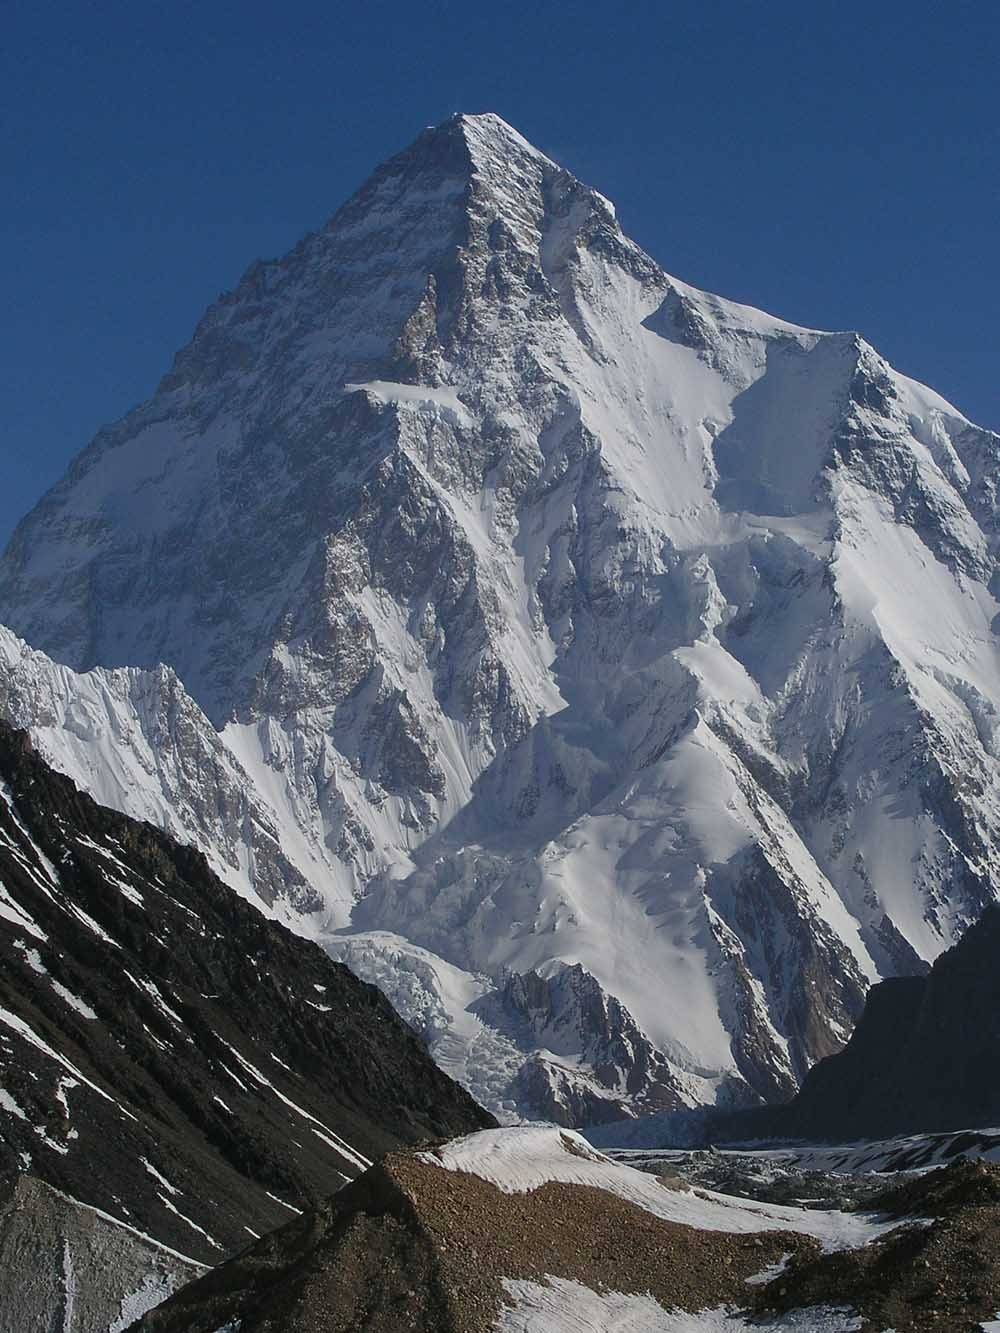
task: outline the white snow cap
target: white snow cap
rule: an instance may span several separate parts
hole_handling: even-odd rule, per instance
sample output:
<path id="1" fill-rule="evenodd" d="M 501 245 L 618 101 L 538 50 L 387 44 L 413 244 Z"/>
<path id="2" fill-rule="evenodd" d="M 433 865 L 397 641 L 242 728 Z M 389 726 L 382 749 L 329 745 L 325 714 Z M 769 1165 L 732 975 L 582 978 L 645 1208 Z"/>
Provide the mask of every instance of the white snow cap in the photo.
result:
<path id="1" fill-rule="evenodd" d="M 496 113 L 489 112 L 476 114 L 459 113 L 456 119 L 471 147 L 488 145 L 493 148 L 505 146 L 509 149 L 527 153 L 552 165 L 556 164 L 523 136 L 511 125 Z"/>

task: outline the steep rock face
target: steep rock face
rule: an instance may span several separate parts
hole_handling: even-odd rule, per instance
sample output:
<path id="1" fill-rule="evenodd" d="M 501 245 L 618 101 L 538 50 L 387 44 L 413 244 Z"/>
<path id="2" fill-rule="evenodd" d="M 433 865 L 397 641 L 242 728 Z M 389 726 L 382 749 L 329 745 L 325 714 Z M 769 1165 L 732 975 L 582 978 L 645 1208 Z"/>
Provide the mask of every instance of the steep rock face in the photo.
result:
<path id="1" fill-rule="evenodd" d="M 1000 1120 L 1000 1039 L 996 1019 L 1000 997 L 1000 981 L 996 965 L 1000 943 L 1000 908 L 993 904 L 954 947 L 939 957 L 926 976 L 888 979 L 870 991 L 862 1018 L 843 1051 L 813 1067 L 793 1103 L 773 1114 L 779 1132 L 803 1136 L 848 1138 L 995 1126 Z"/>
<path id="2" fill-rule="evenodd" d="M 925 966 L 995 897 L 1000 818 L 1000 657 L 994 635 L 998 441 L 936 395 L 893 371 L 857 334 L 807 331 L 673 280 L 621 233 L 612 206 L 491 116 L 457 117 L 422 135 L 283 261 L 254 265 L 236 290 L 212 307 L 150 402 L 101 434 L 17 531 L 0 566 L 0 613 L 17 633 L 74 668 L 172 668 L 237 770 L 252 828 L 274 830 L 278 849 L 257 859 L 258 834 L 215 830 L 191 794 L 166 804 L 266 901 L 280 900 L 322 932 L 406 1007 L 416 973 L 405 969 L 397 997 L 390 958 L 418 959 L 449 1022 L 433 1048 L 476 1087 L 469 1006 L 512 975 L 545 977 L 578 965 L 629 1018 L 644 1054 L 618 1065 L 630 1105 L 667 1093 L 686 1103 L 787 1097 L 812 1063 L 845 1040 L 871 980 Z M 543 1073 L 549 1101 L 573 1102 L 572 1061 L 520 1063 L 516 1016 L 492 1040 L 488 1091 L 498 1107 Z M 578 1117 L 591 1114 L 595 1059 L 585 1024 L 577 1030 Z"/>
<path id="3" fill-rule="evenodd" d="M 119 1333 L 177 1289 L 201 1275 L 204 1268 L 121 1223 L 58 1192 L 31 1176 L 21 1176 L 6 1203 L 0 1206 L 0 1270 L 3 1274 L 3 1289 L 0 1298 L 0 1333 L 23 1333 L 27 1330 L 68 1330 L 72 1333 Z"/>
<path id="4" fill-rule="evenodd" d="M 199 852 L 180 846 L 159 830 L 100 807 L 35 755 L 26 736 L 0 723 L 0 1188 L 5 1192 L 27 1173 L 123 1226 L 203 1263 L 213 1263 L 358 1174 L 381 1151 L 490 1122 L 490 1117 L 433 1065 L 422 1044 L 375 988 L 364 985 L 317 947 L 265 918 L 219 882 Z"/>
<path id="5" fill-rule="evenodd" d="M 474 1004 L 474 1011 L 495 1027 L 513 1032 L 523 1050 L 537 1052 L 518 1072 L 518 1101 L 537 1117 L 568 1126 L 620 1119 L 638 1105 L 646 1110 L 678 1105 L 683 1099 L 667 1060 L 646 1039 L 626 1009 L 613 997 L 608 997 L 595 978 L 578 965 L 559 967 L 544 978 L 535 972 L 503 974 L 500 987 Z"/>

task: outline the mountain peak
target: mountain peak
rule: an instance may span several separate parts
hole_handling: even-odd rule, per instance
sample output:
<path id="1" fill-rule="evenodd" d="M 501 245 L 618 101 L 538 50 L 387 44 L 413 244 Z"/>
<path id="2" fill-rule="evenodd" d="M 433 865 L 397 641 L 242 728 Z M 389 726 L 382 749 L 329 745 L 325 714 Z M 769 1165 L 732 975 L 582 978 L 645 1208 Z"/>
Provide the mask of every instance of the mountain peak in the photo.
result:
<path id="1" fill-rule="evenodd" d="M 102 435 L 20 528 L 0 566 L 0 617 L 33 644 L 75 667 L 171 665 L 191 700 L 190 725 L 162 727 L 152 748 L 172 752 L 145 799 L 154 818 L 179 806 L 172 773 L 205 783 L 191 755 L 221 756 L 241 803 L 187 800 L 196 839 L 211 825 L 219 853 L 267 902 L 324 903 L 324 925 L 353 928 L 350 947 L 429 1031 L 447 1030 L 446 999 L 463 995 L 453 1031 L 478 1044 L 467 1016 L 477 977 L 496 981 L 475 1019 L 494 1033 L 491 1060 L 451 1056 L 463 1070 L 505 1070 L 482 1096 L 535 1108 L 556 1102 L 567 1120 L 651 1104 L 787 1095 L 810 1063 L 839 1045 L 872 978 L 931 960 L 1000 889 L 1000 796 L 997 785 L 1000 649 L 992 626 L 1000 552 L 996 442 L 845 335 L 812 333 L 675 282 L 623 234 L 600 196 L 538 152 L 496 114 L 452 116 L 377 170 L 326 226 L 212 306 L 152 400 Z M 101 676 L 85 687 L 93 718 L 67 705 L 63 730 L 107 735 Z M 274 831 L 281 853 L 258 857 L 256 825 Z M 149 717 L 137 679 L 114 676 Z M 524 1059 L 525 1032 L 549 1035 Z M 564 1056 L 594 1071 L 570 1078 Z"/>
<path id="2" fill-rule="evenodd" d="M 389 158 L 376 168 L 371 179 L 376 180 L 387 174 L 393 175 L 413 163 L 441 165 L 445 163 L 479 166 L 487 156 L 495 160 L 528 157 L 555 170 L 560 168 L 503 118 L 492 112 L 474 113 L 457 112 L 436 124 L 425 127 L 407 147 Z"/>
<path id="3" fill-rule="evenodd" d="M 426 127 L 408 147 L 381 164 L 354 197 L 336 217 L 340 217 L 356 203 L 364 206 L 388 193 L 397 199 L 400 189 L 428 197 L 432 191 L 438 199 L 448 192 L 448 182 L 463 190 L 475 183 L 507 193 L 505 203 L 516 211 L 527 197 L 536 198 L 544 182 L 557 177 L 573 183 L 573 175 L 551 159 L 495 112 L 476 113 L 456 113 L 437 125 Z"/>
<path id="4" fill-rule="evenodd" d="M 445 249 L 464 235 L 471 201 L 493 199 L 496 214 L 518 216 L 526 210 L 537 213 L 545 210 L 541 197 L 547 182 L 556 177 L 573 184 L 575 178 L 540 151 L 498 115 L 488 112 L 479 114 L 457 113 L 438 124 L 424 129 L 406 148 L 384 161 L 327 223 L 325 234 L 354 232 L 370 238 L 382 231 L 398 262 L 399 232 L 419 231 L 430 245 L 445 239 Z"/>
<path id="5" fill-rule="evenodd" d="M 508 122 L 495 112 L 468 113 L 456 112 L 437 124 L 428 126 L 418 136 L 412 147 L 422 143 L 461 138 L 473 154 L 478 150 L 490 149 L 515 155 L 526 153 L 553 166 L 558 166 Z"/>
<path id="6" fill-rule="evenodd" d="M 484 154 L 500 154 L 511 156 L 526 154 L 552 167 L 559 169 L 557 165 L 506 121 L 495 113 L 487 112 L 478 114 L 458 113 L 452 120 L 460 130 L 474 158 Z"/>

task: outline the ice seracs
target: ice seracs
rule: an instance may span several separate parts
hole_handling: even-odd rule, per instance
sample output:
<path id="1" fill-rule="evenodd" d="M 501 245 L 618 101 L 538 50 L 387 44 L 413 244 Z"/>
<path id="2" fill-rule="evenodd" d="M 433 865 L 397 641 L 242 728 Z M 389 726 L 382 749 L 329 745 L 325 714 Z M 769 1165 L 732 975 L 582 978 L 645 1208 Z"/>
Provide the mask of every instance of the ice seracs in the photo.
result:
<path id="1" fill-rule="evenodd" d="M 995 896 L 1000 814 L 1000 660 L 994 635 L 998 441 L 932 392 L 899 375 L 857 334 L 808 331 L 670 278 L 623 234 L 608 202 L 492 116 L 453 117 L 384 165 L 328 222 L 280 261 L 254 264 L 235 291 L 212 306 L 150 401 L 101 433 L 16 532 L 0 566 L 0 619 L 74 672 L 114 671 L 127 698 L 108 720 L 132 717 L 145 670 L 188 725 L 98 726 L 110 762 L 132 773 L 141 749 L 149 817 L 188 831 L 232 877 L 409 1004 L 434 1012 L 433 1047 L 474 1081 L 473 1043 L 487 1042 L 490 1103 L 578 1124 L 671 1105 L 787 1097 L 813 1061 L 842 1044 L 872 979 L 925 966 Z M 70 704 L 26 719 L 54 759 L 88 782 Z M 59 675 L 66 698 L 100 678 Z"/>

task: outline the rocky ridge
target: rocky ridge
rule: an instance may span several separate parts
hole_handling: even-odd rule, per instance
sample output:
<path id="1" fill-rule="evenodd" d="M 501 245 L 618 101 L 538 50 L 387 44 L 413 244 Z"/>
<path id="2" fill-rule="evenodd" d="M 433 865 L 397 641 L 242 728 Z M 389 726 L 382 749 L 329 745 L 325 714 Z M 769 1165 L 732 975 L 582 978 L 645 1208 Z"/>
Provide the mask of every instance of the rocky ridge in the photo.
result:
<path id="1" fill-rule="evenodd" d="M 128 1235 L 175 1252 L 189 1265 L 216 1263 L 353 1178 L 388 1149 L 490 1123 L 490 1117 L 433 1065 L 422 1044 L 381 995 L 309 942 L 268 920 L 214 877 L 203 856 L 156 829 L 101 807 L 39 759 L 25 735 L 0 724 L 0 1199 L 5 1203 L 32 1176 L 91 1219 L 98 1216 L 124 1244 Z M 37 1242 L 52 1257 L 54 1237 Z"/>
<path id="2" fill-rule="evenodd" d="M 896 978 L 881 983 L 870 990 L 862 1017 L 843 1051 L 815 1065 L 790 1105 L 772 1112 L 779 1132 L 797 1138 L 839 1140 L 996 1127 L 1000 1122 L 1000 1037 L 996 1023 L 1000 994 L 996 963 L 1000 946 L 1000 906 L 991 905 L 955 946 L 940 956 L 925 976 Z"/>
<path id="3" fill-rule="evenodd" d="M 977 1333 L 1000 1299 L 1000 1270 L 993 1237 L 1000 1194 L 1000 1168 L 964 1162 L 882 1191 L 867 1214 L 749 1202 L 615 1164 L 566 1131 L 532 1129 L 480 1134 L 423 1154 L 392 1154 L 312 1214 L 294 1221 L 183 1290 L 135 1323 L 132 1333 L 211 1333 L 234 1326 L 244 1333 L 329 1333 L 364 1328 L 376 1333 L 507 1333 L 629 1326 L 657 1333 L 748 1333 L 758 1328 L 873 1333 L 891 1326 L 901 1333 Z"/>

